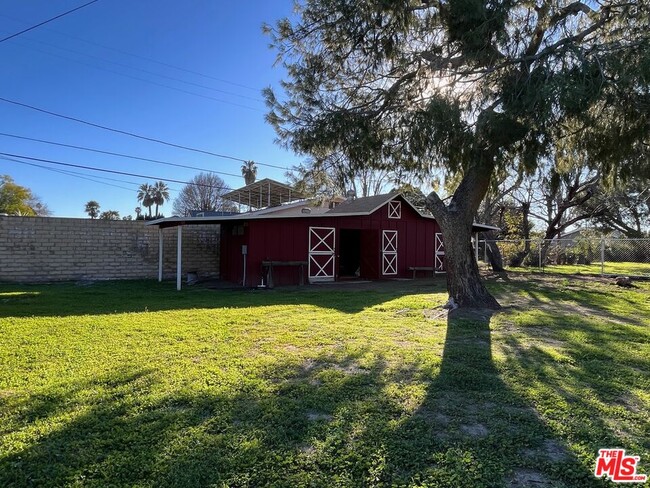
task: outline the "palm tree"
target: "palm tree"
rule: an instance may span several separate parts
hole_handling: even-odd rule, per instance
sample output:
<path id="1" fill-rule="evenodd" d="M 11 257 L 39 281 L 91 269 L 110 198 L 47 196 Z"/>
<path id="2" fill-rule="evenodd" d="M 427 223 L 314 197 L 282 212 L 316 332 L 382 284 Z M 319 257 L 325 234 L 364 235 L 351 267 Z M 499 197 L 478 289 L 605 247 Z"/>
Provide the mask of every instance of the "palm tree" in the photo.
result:
<path id="1" fill-rule="evenodd" d="M 257 167 L 254 161 L 250 160 L 244 163 L 241 167 L 241 173 L 245 180 L 245 184 L 248 185 L 254 183 L 256 179 L 257 171 Z"/>
<path id="2" fill-rule="evenodd" d="M 149 218 L 152 219 L 152 213 L 151 208 L 154 204 L 153 197 L 153 186 L 148 184 L 149 183 L 145 183 L 139 186 L 137 197 L 137 200 L 143 204 L 141 205 L 149 209 Z"/>
<path id="3" fill-rule="evenodd" d="M 89 216 L 91 219 L 95 219 L 99 216 L 99 212 L 100 206 L 98 202 L 93 200 L 86 202 L 85 209 L 85 211 Z"/>
<path id="4" fill-rule="evenodd" d="M 152 190 L 152 196 L 153 202 L 156 206 L 155 216 L 158 217 L 158 212 L 159 206 L 161 206 L 168 200 L 170 196 L 169 192 L 169 188 L 166 183 L 162 181 L 158 181 L 153 185 Z"/>

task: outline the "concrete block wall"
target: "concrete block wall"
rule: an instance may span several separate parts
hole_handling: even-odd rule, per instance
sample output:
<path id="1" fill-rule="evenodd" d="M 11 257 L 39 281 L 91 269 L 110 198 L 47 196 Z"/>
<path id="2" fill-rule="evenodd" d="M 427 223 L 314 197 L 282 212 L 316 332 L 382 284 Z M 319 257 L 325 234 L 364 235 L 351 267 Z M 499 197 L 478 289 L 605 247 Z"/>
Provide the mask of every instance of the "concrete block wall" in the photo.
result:
<path id="1" fill-rule="evenodd" d="M 158 227 L 146 226 L 143 221 L 117 221 L 65 218 L 0 216 L 0 282 L 30 283 L 79 280 L 158 278 Z M 215 225 L 183 226 L 182 259 L 183 280 L 188 272 L 198 272 L 200 278 L 219 277 L 219 226 Z M 168 279 L 174 278 L 176 273 L 176 253 L 177 237 L 176 228 L 163 229 L 163 278 Z"/>

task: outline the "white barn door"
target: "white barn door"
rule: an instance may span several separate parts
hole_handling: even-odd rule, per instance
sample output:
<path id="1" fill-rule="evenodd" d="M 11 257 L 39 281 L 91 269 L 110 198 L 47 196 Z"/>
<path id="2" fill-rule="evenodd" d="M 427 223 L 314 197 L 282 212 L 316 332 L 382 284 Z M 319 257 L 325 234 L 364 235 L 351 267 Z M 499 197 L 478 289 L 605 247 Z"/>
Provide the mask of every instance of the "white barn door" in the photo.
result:
<path id="1" fill-rule="evenodd" d="M 444 264 L 444 258 L 445 254 L 444 243 L 442 237 L 442 233 L 435 233 L 435 242 L 434 249 L 435 247 L 434 258 L 434 273 L 445 273 Z"/>
<path id="2" fill-rule="evenodd" d="M 384 230 L 382 234 L 382 275 L 397 275 L 397 244 L 398 232 L 395 230 Z"/>
<path id="3" fill-rule="evenodd" d="M 319 227 L 310 227 L 309 230 L 308 274 L 309 282 L 317 282 L 334 281 L 335 277 L 335 228 Z"/>

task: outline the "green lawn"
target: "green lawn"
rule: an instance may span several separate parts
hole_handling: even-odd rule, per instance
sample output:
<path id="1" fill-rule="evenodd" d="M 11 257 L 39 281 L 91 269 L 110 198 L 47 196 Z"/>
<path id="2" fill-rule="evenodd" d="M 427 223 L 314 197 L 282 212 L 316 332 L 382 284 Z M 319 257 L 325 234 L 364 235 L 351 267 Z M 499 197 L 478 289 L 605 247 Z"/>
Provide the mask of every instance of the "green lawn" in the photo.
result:
<path id="1" fill-rule="evenodd" d="M 605 262 L 603 266 L 598 262 L 587 265 L 583 264 L 567 265 L 547 265 L 542 270 L 547 273 L 564 274 L 577 275 L 575 274 L 601 275 L 601 273 L 611 276 L 627 276 L 650 277 L 650 263 L 624 262 Z M 509 268 L 508 270 L 514 272 L 538 272 L 543 271 L 536 266 L 527 266 L 529 267 Z M 490 268 L 481 262 L 482 269 L 486 271 Z"/>
<path id="2" fill-rule="evenodd" d="M 546 266 L 545 270 L 549 272 L 568 274 L 595 274 L 599 275 L 602 272 L 607 275 L 643 276 L 650 276 L 650 263 L 624 262 L 613 262 L 605 261 L 602 267 L 600 262 L 587 265 L 554 265 Z"/>
<path id="3" fill-rule="evenodd" d="M 610 486 L 592 477 L 597 449 L 618 446 L 640 457 L 640 473 L 650 469 L 650 282 L 628 290 L 589 278 L 513 274 L 490 279 L 490 287 L 506 307 L 498 313 L 446 314 L 436 307 L 446 300 L 443 280 L 254 291 L 191 289 L 176 293 L 171 283 L 133 282 L 31 286 L 0 285 L 0 486 L 188 486 L 245 487 L 274 486 L 551 487 Z"/>

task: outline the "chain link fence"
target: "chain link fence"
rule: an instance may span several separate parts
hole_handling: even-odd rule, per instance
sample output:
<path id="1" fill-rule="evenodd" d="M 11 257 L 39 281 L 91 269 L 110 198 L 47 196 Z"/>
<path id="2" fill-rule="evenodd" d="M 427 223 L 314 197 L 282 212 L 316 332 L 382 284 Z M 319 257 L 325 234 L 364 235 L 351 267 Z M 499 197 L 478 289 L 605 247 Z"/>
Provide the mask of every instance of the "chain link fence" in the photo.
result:
<path id="1" fill-rule="evenodd" d="M 650 277 L 650 238 L 636 239 L 581 237 L 583 238 L 543 240 L 538 239 L 522 240 L 480 240 L 477 256 L 480 264 L 492 267 L 492 263 L 501 259 L 502 267 L 506 269 L 531 268 L 536 270 L 571 274 L 575 273 L 622 276 Z"/>

